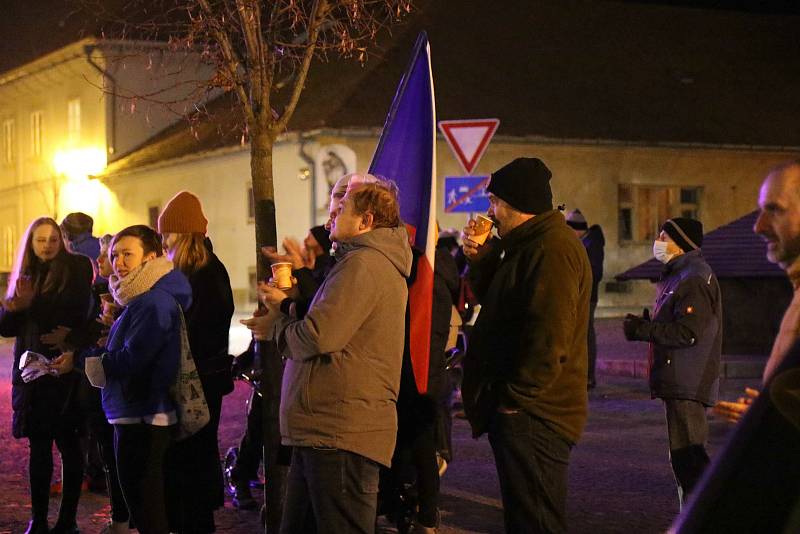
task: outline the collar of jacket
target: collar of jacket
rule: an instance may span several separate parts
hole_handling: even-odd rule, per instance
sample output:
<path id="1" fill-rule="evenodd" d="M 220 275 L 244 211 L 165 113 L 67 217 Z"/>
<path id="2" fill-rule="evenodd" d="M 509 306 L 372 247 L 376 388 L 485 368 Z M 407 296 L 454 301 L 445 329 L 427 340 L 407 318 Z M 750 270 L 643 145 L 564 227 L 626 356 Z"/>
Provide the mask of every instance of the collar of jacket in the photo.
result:
<path id="1" fill-rule="evenodd" d="M 800 289 L 800 257 L 798 257 L 786 270 L 788 276 L 795 290 Z"/>
<path id="2" fill-rule="evenodd" d="M 563 216 L 559 211 L 554 209 L 535 216 L 527 221 L 514 228 L 508 235 L 500 239 L 501 248 L 506 251 L 510 251 L 519 245 L 537 237 L 543 234 L 549 230 L 559 225 L 565 225 L 565 220 Z"/>
<path id="3" fill-rule="evenodd" d="M 668 277 L 673 272 L 680 271 L 692 263 L 697 259 L 702 258 L 702 254 L 701 249 L 696 249 L 685 253 L 673 259 L 664 266 L 662 273 L 662 279 Z"/>
<path id="4" fill-rule="evenodd" d="M 84 233 L 78 234 L 74 236 L 73 235 L 74 238 L 70 241 L 74 244 L 81 244 L 91 238 L 92 236 L 91 232 L 86 232 Z"/>

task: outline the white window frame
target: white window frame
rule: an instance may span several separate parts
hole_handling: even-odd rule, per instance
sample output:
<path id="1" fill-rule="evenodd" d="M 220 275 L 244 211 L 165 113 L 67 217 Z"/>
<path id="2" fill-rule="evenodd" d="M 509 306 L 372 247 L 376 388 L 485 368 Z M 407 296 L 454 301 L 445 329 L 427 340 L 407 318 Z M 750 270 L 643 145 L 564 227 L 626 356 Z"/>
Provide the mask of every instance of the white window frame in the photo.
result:
<path id="1" fill-rule="evenodd" d="M 78 98 L 68 100 L 67 105 L 67 130 L 68 138 L 71 143 L 79 143 L 81 136 L 81 100 Z"/>
<path id="2" fill-rule="evenodd" d="M 9 119 L 5 119 L 2 124 L 2 140 L 3 138 L 2 154 L 3 162 L 7 164 L 13 163 L 15 159 L 15 122 L 13 118 Z"/>
<path id="3" fill-rule="evenodd" d="M 43 112 L 40 110 L 31 112 L 30 117 L 31 139 L 31 155 L 34 157 L 40 157 L 42 154 L 42 145 L 43 137 L 42 132 Z"/>

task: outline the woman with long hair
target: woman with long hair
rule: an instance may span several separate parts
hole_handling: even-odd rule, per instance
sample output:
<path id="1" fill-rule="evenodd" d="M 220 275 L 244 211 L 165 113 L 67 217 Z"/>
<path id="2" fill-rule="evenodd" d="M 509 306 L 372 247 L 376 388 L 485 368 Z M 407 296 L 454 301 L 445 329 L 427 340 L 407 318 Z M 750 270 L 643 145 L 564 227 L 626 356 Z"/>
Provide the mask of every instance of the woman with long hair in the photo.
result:
<path id="1" fill-rule="evenodd" d="M 210 423 L 193 436 L 170 446 L 166 467 L 168 510 L 171 530 L 182 534 L 215 532 L 213 511 L 224 504 L 223 480 L 218 443 L 218 430 L 223 396 L 233 390 L 231 371 L 232 359 L 228 354 L 229 329 L 234 306 L 229 276 L 224 266 L 213 252 L 207 237 L 207 221 L 198 197 L 184 190 L 170 200 L 160 215 L 158 223 L 166 254 L 178 269 L 188 277 L 192 290 L 192 305 L 185 313 L 190 347 L 199 373 L 211 416 Z"/>
<path id="2" fill-rule="evenodd" d="M 22 355 L 27 351 L 42 355 L 49 363 L 59 359 L 61 351 L 44 343 L 41 337 L 58 327 L 77 328 L 85 323 L 91 303 L 91 266 L 88 258 L 68 253 L 64 247 L 59 225 L 50 217 L 41 217 L 33 221 L 27 229 L 9 280 L 8 290 L 0 311 L 0 336 L 16 337 L 12 379 L 13 435 L 17 439 L 28 438 L 30 446 L 29 467 L 32 517 L 27 534 L 48 534 L 48 510 L 50 486 L 53 468 L 52 447 L 54 441 L 61 456 L 63 490 L 57 523 L 51 533 L 77 533 L 76 516 L 83 474 L 82 456 L 79 438 L 80 412 L 76 398 L 79 375 L 73 370 L 59 375 L 54 370 L 34 378 L 29 370 L 24 373 L 19 368 Z"/>

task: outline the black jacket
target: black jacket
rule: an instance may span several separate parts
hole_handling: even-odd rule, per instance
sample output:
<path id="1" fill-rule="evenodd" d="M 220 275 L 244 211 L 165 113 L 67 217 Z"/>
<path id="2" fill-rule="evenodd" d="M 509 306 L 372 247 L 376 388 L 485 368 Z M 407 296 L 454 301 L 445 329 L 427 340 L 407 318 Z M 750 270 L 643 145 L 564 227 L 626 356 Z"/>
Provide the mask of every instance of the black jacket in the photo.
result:
<path id="1" fill-rule="evenodd" d="M 185 314 L 190 347 L 197 366 L 206 395 L 223 395 L 233 390 L 231 371 L 232 358 L 228 354 L 228 347 L 230 323 L 234 310 L 234 305 L 229 276 L 224 266 L 213 252 L 209 252 L 209 261 L 205 266 L 188 276 L 192 291 L 192 303 Z"/>
<path id="2" fill-rule="evenodd" d="M 604 236 L 600 225 L 592 225 L 581 239 L 581 240 L 587 252 L 591 267 L 592 277 L 592 290 L 590 302 L 598 302 L 598 287 L 603 277 L 604 248 L 605 242 Z"/>
<path id="3" fill-rule="evenodd" d="M 44 345 L 40 340 L 41 335 L 50 332 L 58 326 L 64 326 L 74 329 L 84 326 L 91 306 L 91 278 L 86 276 L 87 266 L 91 267 L 87 257 L 69 254 L 65 257 L 68 264 L 68 281 L 63 291 L 36 295 L 29 309 L 16 312 L 0 309 L 0 334 L 4 337 L 16 337 L 14 348 L 14 363 L 12 371 L 12 395 L 13 421 L 12 432 L 15 438 L 30 437 L 55 437 L 58 433 L 78 427 L 80 414 L 76 396 L 79 375 L 76 370 L 58 377 L 43 376 L 27 384 L 23 382 L 19 368 L 20 356 L 27 350 L 39 353 L 50 359 L 57 357 L 61 352 Z"/>
<path id="4" fill-rule="evenodd" d="M 650 371 L 650 387 L 653 398 L 696 400 L 708 406 L 715 404 L 718 397 L 720 360 L 722 340 L 722 302 L 719 284 L 709 265 L 705 261 L 700 250 L 694 250 L 672 259 L 666 266 L 657 287 L 657 297 L 652 321 L 639 321 L 633 338 L 651 342 L 653 359 Z"/>
<path id="5" fill-rule="evenodd" d="M 482 307 L 469 340 L 462 391 L 465 409 L 475 436 L 482 434 L 498 405 L 521 409 L 541 419 L 556 432 L 572 443 L 579 439 L 587 418 L 587 338 L 589 303 L 592 282 L 589 262 L 583 247 L 558 211 L 552 210 L 539 215 L 517 227 L 501 240 L 494 239 L 490 242 L 491 250 L 481 261 L 472 263 L 470 271 L 473 287 Z"/>

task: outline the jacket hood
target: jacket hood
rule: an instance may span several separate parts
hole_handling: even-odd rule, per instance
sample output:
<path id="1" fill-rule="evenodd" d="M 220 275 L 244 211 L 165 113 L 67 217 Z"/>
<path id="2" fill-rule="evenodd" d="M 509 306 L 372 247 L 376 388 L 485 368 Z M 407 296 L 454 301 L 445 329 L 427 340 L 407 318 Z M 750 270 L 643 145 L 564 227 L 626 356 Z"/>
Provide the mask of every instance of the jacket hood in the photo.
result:
<path id="1" fill-rule="evenodd" d="M 412 260 L 412 254 L 408 239 L 408 233 L 403 225 L 392 228 L 379 228 L 357 236 L 340 243 L 335 252 L 335 257 L 342 258 L 351 251 L 361 248 L 371 248 L 383 254 L 395 267 L 403 277 L 407 278 L 411 274 Z"/>
<path id="2" fill-rule="evenodd" d="M 153 285 L 153 289 L 159 289 L 168 293 L 178 302 L 184 311 L 188 309 L 191 303 L 192 297 L 192 291 L 190 283 L 184 274 L 176 269 L 174 269 L 162 277 Z"/>

